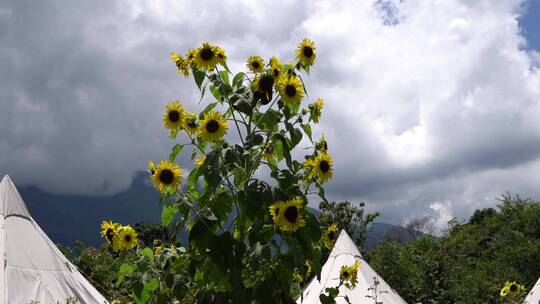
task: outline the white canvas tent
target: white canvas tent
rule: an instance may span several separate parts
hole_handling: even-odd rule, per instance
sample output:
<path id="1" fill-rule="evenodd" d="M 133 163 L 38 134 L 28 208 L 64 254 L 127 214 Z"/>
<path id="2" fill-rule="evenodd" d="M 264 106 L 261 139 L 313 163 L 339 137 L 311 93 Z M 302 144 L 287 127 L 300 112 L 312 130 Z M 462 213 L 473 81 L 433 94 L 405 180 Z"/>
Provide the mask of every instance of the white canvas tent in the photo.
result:
<path id="1" fill-rule="evenodd" d="M 30 215 L 16 188 L 9 177 L 5 176 L 0 184 L 0 300 L 0 304 L 24 304 L 35 303 L 44 304 L 53 303 L 65 304 L 67 298 L 76 298 L 80 304 L 93 304 L 108 303 L 102 295 L 86 280 L 73 264 L 69 262 L 40 228 Z"/>
<path id="2" fill-rule="evenodd" d="M 529 293 L 525 299 L 524 303 L 527 304 L 539 304 L 540 302 L 540 279 L 539 279 Z"/>
<path id="3" fill-rule="evenodd" d="M 362 257 L 356 246 L 347 233 L 343 230 L 337 240 L 331 252 L 327 261 L 322 267 L 320 283 L 315 277 L 309 284 L 303 292 L 303 296 L 297 300 L 298 304 L 320 304 L 319 295 L 328 287 L 336 287 L 339 283 L 339 274 L 342 265 L 352 265 L 356 261 L 360 261 L 360 266 L 358 272 L 358 283 L 355 288 L 351 290 L 343 286 L 340 289 L 339 295 L 336 301 L 339 304 L 346 304 L 344 297 L 347 296 L 350 302 L 356 304 L 371 304 L 375 303 L 374 299 L 367 296 L 374 296 L 374 291 L 369 288 L 374 286 L 375 280 L 379 281 L 377 288 L 377 301 L 386 304 L 399 304 L 406 303 L 367 263 Z"/>

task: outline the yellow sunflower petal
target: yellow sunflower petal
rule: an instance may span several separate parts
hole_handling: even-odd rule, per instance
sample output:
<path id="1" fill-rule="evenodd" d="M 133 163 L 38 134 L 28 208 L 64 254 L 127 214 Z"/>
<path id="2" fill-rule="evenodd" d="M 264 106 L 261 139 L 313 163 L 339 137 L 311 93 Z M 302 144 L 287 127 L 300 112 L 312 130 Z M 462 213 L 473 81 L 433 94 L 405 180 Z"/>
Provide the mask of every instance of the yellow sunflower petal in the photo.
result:
<path id="1" fill-rule="evenodd" d="M 219 140 L 227 133 L 228 127 L 227 121 L 222 117 L 221 113 L 215 111 L 205 115 L 204 119 L 200 123 L 198 131 L 200 136 L 204 139 L 210 141 L 215 141 Z"/>
<path id="2" fill-rule="evenodd" d="M 306 221 L 303 215 L 303 200 L 299 198 L 296 198 L 283 203 L 279 211 L 278 216 L 277 222 L 279 226 L 280 230 L 287 232 L 294 232 L 305 225 Z"/>
<path id="3" fill-rule="evenodd" d="M 280 85 L 280 90 L 281 98 L 284 104 L 291 105 L 299 104 L 302 100 L 304 96 L 304 92 L 302 83 L 296 75 L 292 77 L 285 77 L 281 80 Z"/>
<path id="4" fill-rule="evenodd" d="M 296 57 L 302 66 L 308 67 L 313 65 L 315 61 L 316 57 L 315 47 L 315 43 L 309 39 L 308 38 L 304 38 L 298 46 L 297 50 L 295 52 Z"/>
<path id="5" fill-rule="evenodd" d="M 182 128 L 182 125 L 184 113 L 185 110 L 178 100 L 171 102 L 166 106 L 166 111 L 163 116 L 163 123 L 166 128 L 172 131 L 177 131 Z"/>
<path id="6" fill-rule="evenodd" d="M 333 161 L 331 157 L 327 152 L 323 152 L 318 155 L 313 162 L 314 169 L 319 181 L 323 183 L 327 181 L 331 178 L 332 178 L 333 172 Z"/>
<path id="7" fill-rule="evenodd" d="M 184 115 L 183 123 L 182 127 L 186 132 L 187 133 L 192 136 L 196 136 L 198 132 L 199 127 L 199 123 L 198 118 L 196 114 L 192 112 L 185 112 Z"/>
<path id="8" fill-rule="evenodd" d="M 206 71 L 210 71 L 214 69 L 217 64 L 219 63 L 220 59 L 216 54 L 221 50 L 215 46 L 205 42 L 201 47 L 196 50 L 193 56 L 193 61 L 195 65 L 198 69 Z"/>
<path id="9" fill-rule="evenodd" d="M 157 190 L 164 194 L 170 192 L 175 192 L 177 189 L 181 181 L 181 176 L 182 172 L 179 166 L 167 160 L 161 160 L 157 166 L 155 173 L 151 177 L 152 181 Z"/>
<path id="10" fill-rule="evenodd" d="M 263 59 L 259 56 L 250 56 L 247 60 L 246 65 L 248 69 L 254 73 L 260 73 L 264 70 L 265 64 Z"/>

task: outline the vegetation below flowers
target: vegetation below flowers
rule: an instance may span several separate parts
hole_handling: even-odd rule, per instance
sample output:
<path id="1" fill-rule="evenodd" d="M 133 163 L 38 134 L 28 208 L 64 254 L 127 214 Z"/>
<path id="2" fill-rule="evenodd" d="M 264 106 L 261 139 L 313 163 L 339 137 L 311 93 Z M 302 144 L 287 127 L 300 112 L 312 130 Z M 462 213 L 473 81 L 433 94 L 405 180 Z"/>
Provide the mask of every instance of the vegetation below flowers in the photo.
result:
<path id="1" fill-rule="evenodd" d="M 540 273 L 540 203 L 505 194 L 501 199 L 498 210 L 490 208 L 476 211 L 466 223 L 452 221 L 442 237 L 423 236 L 414 241 L 403 244 L 390 242 L 382 243 L 373 251 L 368 254 L 367 259 L 371 266 L 409 303 L 515 303 L 520 303 L 526 292 L 505 292 L 505 282 L 516 282 L 528 291 L 534 285 Z"/>

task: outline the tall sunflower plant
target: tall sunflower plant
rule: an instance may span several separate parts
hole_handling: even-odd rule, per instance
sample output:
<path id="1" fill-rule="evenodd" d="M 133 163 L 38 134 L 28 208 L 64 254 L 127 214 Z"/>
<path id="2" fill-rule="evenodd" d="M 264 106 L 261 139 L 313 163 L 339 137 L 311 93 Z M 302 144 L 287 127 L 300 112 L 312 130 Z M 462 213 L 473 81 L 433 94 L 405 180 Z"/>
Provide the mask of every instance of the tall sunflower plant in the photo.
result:
<path id="1" fill-rule="evenodd" d="M 315 42 L 303 38 L 294 53 L 294 60 L 286 64 L 274 56 L 266 60 L 256 54 L 247 58 L 245 71 L 234 73 L 228 68 L 226 52 L 217 45 L 206 43 L 195 49 L 189 49 L 185 55 L 173 53 L 171 57 L 180 74 L 194 79 L 201 96 L 200 103 L 212 98 L 200 113 L 192 112 L 178 100 L 166 105 L 162 120 L 175 144 L 167 160 L 149 161 L 150 177 L 157 190 L 161 193 L 162 221 L 178 239 L 172 244 L 161 243 L 155 248 L 137 248 L 141 260 L 133 265 L 122 265 L 119 282 L 129 278 L 133 287 L 133 297 L 136 303 L 169 303 L 174 300 L 183 303 L 294 303 L 300 296 L 302 286 L 314 275 L 320 277 L 322 247 L 326 245 L 319 220 L 307 206 L 310 197 L 326 201 L 324 185 L 333 175 L 333 162 L 325 138 L 313 139 L 312 126 L 320 121 L 323 105 L 323 99 L 310 100 L 303 78 L 316 61 Z M 191 149 L 192 164 L 177 164 L 177 156 Z M 302 159 L 295 159 L 292 152 L 307 145 L 309 153 Z"/>

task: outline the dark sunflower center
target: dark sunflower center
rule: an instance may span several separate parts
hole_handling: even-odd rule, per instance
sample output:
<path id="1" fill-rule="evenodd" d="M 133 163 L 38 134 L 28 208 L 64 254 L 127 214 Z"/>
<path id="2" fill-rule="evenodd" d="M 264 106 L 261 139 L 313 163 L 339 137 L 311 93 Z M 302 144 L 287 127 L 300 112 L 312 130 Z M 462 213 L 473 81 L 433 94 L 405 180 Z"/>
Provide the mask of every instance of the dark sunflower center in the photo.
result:
<path id="1" fill-rule="evenodd" d="M 210 120 L 206 123 L 206 130 L 210 133 L 214 133 L 218 131 L 219 127 L 219 122 L 214 119 Z"/>
<path id="2" fill-rule="evenodd" d="M 178 122 L 180 118 L 180 113 L 176 110 L 172 110 L 168 112 L 168 117 L 171 122 Z"/>
<path id="3" fill-rule="evenodd" d="M 124 239 L 126 242 L 130 242 L 132 239 L 131 235 L 127 234 L 129 235 L 125 235 L 124 238 Z"/>
<path id="4" fill-rule="evenodd" d="M 334 231 L 330 231 L 328 234 L 328 238 L 331 240 L 334 240 L 335 236 L 335 232 Z"/>
<path id="5" fill-rule="evenodd" d="M 265 75 L 261 77 L 259 81 L 259 89 L 264 92 L 268 92 L 272 91 L 272 88 L 274 84 L 274 79 L 272 76 L 268 75 Z"/>
<path id="6" fill-rule="evenodd" d="M 187 122 L 188 127 L 192 128 L 196 128 L 197 126 L 197 122 L 196 124 L 195 120 L 191 120 Z"/>
<path id="7" fill-rule="evenodd" d="M 288 84 L 285 89 L 285 91 L 286 95 L 290 97 L 294 97 L 296 94 L 296 89 L 294 85 Z"/>
<path id="8" fill-rule="evenodd" d="M 298 210 L 296 206 L 290 206 L 285 210 L 284 215 L 284 216 L 289 222 L 294 223 L 297 221 L 298 215 Z"/>
<path id="9" fill-rule="evenodd" d="M 112 242 L 114 234 L 114 232 L 112 228 L 108 228 L 106 231 L 106 237 L 109 242 Z"/>
<path id="10" fill-rule="evenodd" d="M 314 53 L 312 48 L 308 46 L 304 46 L 303 49 L 303 55 L 308 58 L 310 58 L 313 56 L 313 52 Z"/>
<path id="11" fill-rule="evenodd" d="M 350 274 L 349 273 L 348 271 L 345 271 L 342 273 L 344 278 L 348 278 Z"/>
<path id="12" fill-rule="evenodd" d="M 517 285 L 515 284 L 511 284 L 509 289 L 512 293 L 513 292 L 517 291 Z"/>
<path id="13" fill-rule="evenodd" d="M 159 175 L 159 179 L 162 183 L 167 185 L 172 183 L 174 179 L 174 174 L 171 170 L 167 169 L 165 169 L 161 171 Z"/>
<path id="14" fill-rule="evenodd" d="M 329 171 L 330 167 L 329 163 L 327 161 L 323 160 L 319 163 L 319 167 L 321 171 L 321 172 L 326 173 Z"/>
<path id="15" fill-rule="evenodd" d="M 278 77 L 280 73 L 279 69 L 275 68 L 272 70 L 272 74 L 274 77 Z"/>
<path id="16" fill-rule="evenodd" d="M 214 56 L 214 53 L 212 49 L 210 48 L 203 48 L 200 52 L 200 56 L 203 60 L 208 61 Z"/>
<path id="17" fill-rule="evenodd" d="M 259 62 L 258 61 L 254 61 L 252 62 L 252 66 L 254 69 L 258 69 L 260 66 Z"/>

